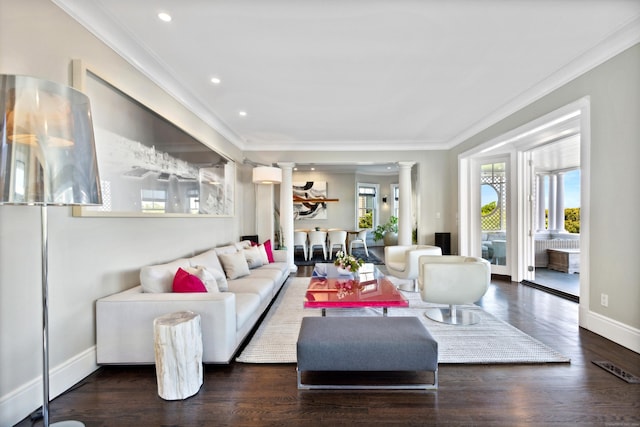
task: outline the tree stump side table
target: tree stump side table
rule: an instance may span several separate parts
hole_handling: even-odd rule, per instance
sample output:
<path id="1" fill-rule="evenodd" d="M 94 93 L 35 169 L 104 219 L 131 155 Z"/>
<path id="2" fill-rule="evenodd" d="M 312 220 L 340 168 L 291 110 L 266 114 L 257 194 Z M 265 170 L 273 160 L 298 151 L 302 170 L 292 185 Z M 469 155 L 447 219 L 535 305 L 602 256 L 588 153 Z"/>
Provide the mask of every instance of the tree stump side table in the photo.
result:
<path id="1" fill-rule="evenodd" d="M 158 393 L 160 397 L 166 400 L 179 400 L 195 395 L 203 383 L 201 319 L 199 314 L 189 311 L 182 311 L 169 314 L 154 319 L 155 356 Z"/>

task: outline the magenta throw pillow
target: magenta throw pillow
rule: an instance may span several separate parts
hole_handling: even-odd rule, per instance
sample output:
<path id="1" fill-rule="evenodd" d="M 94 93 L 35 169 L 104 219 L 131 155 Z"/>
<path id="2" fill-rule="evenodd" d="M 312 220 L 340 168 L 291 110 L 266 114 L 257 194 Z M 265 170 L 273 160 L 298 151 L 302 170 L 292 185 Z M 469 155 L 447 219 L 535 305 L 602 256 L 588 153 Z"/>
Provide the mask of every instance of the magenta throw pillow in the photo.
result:
<path id="1" fill-rule="evenodd" d="M 178 293 L 206 292 L 208 292 L 204 284 L 198 277 L 194 275 L 189 273 L 181 268 L 179 268 L 174 277 L 173 284 L 173 292 Z"/>
<path id="2" fill-rule="evenodd" d="M 272 241 L 268 240 L 263 243 L 267 256 L 269 263 L 273 263 L 274 261 L 271 242 Z"/>

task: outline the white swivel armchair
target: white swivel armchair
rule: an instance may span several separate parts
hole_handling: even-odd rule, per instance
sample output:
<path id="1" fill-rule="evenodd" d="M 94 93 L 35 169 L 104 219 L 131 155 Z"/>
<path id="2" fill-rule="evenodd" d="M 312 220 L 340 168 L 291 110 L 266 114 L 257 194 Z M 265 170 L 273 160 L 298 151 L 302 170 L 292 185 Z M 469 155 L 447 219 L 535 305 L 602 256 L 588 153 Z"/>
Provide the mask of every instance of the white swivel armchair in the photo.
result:
<path id="1" fill-rule="evenodd" d="M 389 275 L 403 279 L 407 279 L 412 281 L 410 289 L 403 285 L 399 286 L 400 289 L 409 291 L 418 292 L 418 285 L 417 281 L 419 274 L 419 257 L 425 255 L 442 256 L 441 247 L 425 245 L 402 245 L 398 246 L 385 246 L 385 264 Z"/>
<path id="2" fill-rule="evenodd" d="M 347 232 L 343 230 L 330 230 L 328 233 L 328 244 L 329 258 L 333 258 L 333 246 L 339 246 L 342 251 L 346 254 L 346 244 Z"/>
<path id="3" fill-rule="evenodd" d="M 323 251 L 323 259 L 327 261 L 327 248 L 326 244 L 327 232 L 325 231 L 314 231 L 316 230 L 308 232 L 309 245 L 309 249 L 307 261 L 313 257 L 314 248 L 319 245 Z"/>
<path id="4" fill-rule="evenodd" d="M 294 231 L 294 249 L 299 246 L 302 247 L 304 258 L 306 261 L 308 258 L 307 233 L 306 231 L 305 231 Z"/>
<path id="5" fill-rule="evenodd" d="M 350 239 L 349 248 L 349 254 L 352 254 L 353 250 L 354 244 L 359 244 L 363 245 L 365 252 L 365 253 L 367 257 L 369 256 L 368 249 L 366 241 L 367 237 L 368 229 L 364 229 L 359 231 L 356 237 L 351 240 Z"/>
<path id="6" fill-rule="evenodd" d="M 453 256 L 446 255 L 444 256 L 421 256 L 419 260 L 420 267 L 419 284 L 422 300 L 429 303 L 440 304 L 447 304 L 449 308 L 430 308 L 425 312 L 425 316 L 435 321 L 449 324 L 464 325 L 477 323 L 480 319 L 475 309 L 459 309 L 455 305 L 472 304 L 479 300 L 487 291 L 491 278 L 491 267 L 488 261 L 479 257 Z"/>

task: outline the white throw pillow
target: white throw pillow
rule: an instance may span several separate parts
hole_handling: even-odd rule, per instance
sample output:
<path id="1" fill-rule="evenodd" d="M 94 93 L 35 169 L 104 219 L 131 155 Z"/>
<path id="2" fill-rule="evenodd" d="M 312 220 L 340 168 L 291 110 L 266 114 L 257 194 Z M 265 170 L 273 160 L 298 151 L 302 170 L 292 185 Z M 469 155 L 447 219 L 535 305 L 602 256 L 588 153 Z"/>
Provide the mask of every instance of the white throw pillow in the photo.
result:
<path id="1" fill-rule="evenodd" d="M 244 249 L 243 253 L 247 261 L 249 268 L 251 269 L 259 267 L 263 265 L 262 258 L 258 247 L 255 246 Z"/>
<path id="2" fill-rule="evenodd" d="M 140 281 L 144 293 L 171 293 L 173 286 L 173 280 L 179 267 L 185 269 L 190 267 L 189 261 L 186 259 L 178 259 L 168 263 L 142 267 L 140 273 Z"/>
<path id="3" fill-rule="evenodd" d="M 253 247 L 252 246 L 252 242 L 249 240 L 242 240 L 244 241 L 237 242 L 233 245 L 239 250 L 237 251 L 241 251 L 247 248 Z"/>
<path id="4" fill-rule="evenodd" d="M 260 253 L 263 265 L 269 264 L 269 261 L 265 246 L 263 245 L 265 244 L 261 244 L 257 246 Z"/>
<path id="5" fill-rule="evenodd" d="M 250 274 L 248 264 L 244 254 L 240 252 L 224 254 L 219 254 L 219 258 L 225 271 L 226 275 L 228 279 L 234 279 L 245 276 Z"/>
<path id="6" fill-rule="evenodd" d="M 207 268 L 208 272 L 212 274 L 216 281 L 218 288 L 220 292 L 227 292 L 228 290 L 228 284 L 226 276 L 224 272 L 221 267 L 220 269 L 213 269 Z"/>
<path id="7" fill-rule="evenodd" d="M 190 267 L 186 269 L 187 272 L 196 276 L 202 281 L 206 288 L 208 293 L 212 293 L 219 292 L 217 281 L 213 274 L 203 266 L 196 266 L 194 267 Z"/>
<path id="8" fill-rule="evenodd" d="M 201 266 L 205 267 L 207 270 L 211 271 L 215 269 L 222 271 L 223 270 L 222 266 L 219 261 L 218 256 L 215 250 L 211 249 L 188 259 L 192 267 Z"/>

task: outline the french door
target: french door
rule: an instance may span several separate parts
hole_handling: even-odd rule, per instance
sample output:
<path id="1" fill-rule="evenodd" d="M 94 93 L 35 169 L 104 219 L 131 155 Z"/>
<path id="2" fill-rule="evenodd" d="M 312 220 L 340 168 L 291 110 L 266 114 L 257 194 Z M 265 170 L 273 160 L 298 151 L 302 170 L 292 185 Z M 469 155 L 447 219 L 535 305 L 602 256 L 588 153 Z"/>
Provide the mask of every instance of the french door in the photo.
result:
<path id="1" fill-rule="evenodd" d="M 476 223 L 478 228 L 475 232 L 480 234 L 479 247 L 474 250 L 491 263 L 492 273 L 510 275 L 510 250 L 511 246 L 509 228 L 509 157 L 497 157 L 488 159 L 477 159 L 476 178 L 476 190 L 479 194 L 474 211 L 478 219 Z"/>

